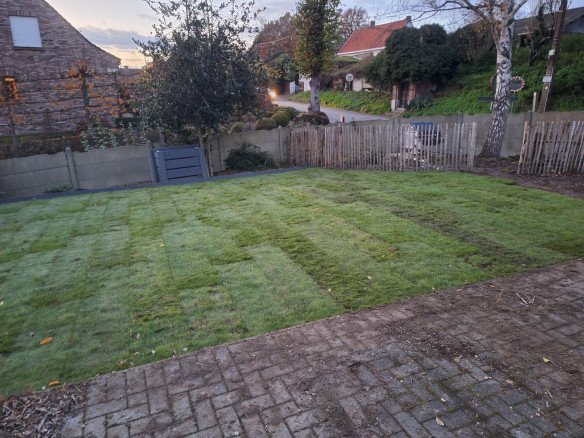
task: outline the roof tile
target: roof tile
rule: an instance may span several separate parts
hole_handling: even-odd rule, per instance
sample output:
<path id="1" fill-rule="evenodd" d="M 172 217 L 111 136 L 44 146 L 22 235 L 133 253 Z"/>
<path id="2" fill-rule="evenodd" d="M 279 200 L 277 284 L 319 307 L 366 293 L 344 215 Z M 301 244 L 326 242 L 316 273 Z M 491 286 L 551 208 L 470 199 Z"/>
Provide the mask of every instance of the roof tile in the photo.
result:
<path id="1" fill-rule="evenodd" d="M 399 21 L 364 28 L 354 31 L 339 51 L 338 55 L 346 54 L 352 52 L 370 50 L 376 48 L 384 47 L 388 38 L 391 36 L 394 31 L 404 28 L 411 20 L 407 18 Z"/>

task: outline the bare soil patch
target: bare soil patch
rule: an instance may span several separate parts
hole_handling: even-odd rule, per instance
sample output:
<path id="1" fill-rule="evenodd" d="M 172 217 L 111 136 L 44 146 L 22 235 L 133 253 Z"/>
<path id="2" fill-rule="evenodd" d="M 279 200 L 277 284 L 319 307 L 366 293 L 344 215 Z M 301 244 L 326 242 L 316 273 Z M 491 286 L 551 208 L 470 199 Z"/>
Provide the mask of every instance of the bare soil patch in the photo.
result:
<path id="1" fill-rule="evenodd" d="M 533 188 L 554 192 L 582 199 L 584 199 L 584 175 L 573 174 L 563 175 L 549 175 L 543 176 L 517 175 L 518 156 L 499 159 L 490 159 L 478 158 L 475 162 L 475 168 L 473 173 L 489 176 L 512 179 L 516 184 L 524 187 Z"/>

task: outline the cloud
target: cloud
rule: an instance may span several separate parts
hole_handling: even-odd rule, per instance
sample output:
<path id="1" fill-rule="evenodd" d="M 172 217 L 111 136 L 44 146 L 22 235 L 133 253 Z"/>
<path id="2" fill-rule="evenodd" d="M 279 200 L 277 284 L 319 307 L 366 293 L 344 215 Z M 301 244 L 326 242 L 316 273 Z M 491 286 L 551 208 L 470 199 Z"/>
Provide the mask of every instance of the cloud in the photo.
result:
<path id="1" fill-rule="evenodd" d="M 151 37 L 142 35 L 136 32 L 116 29 L 106 29 L 93 26 L 79 27 L 79 30 L 89 41 L 99 46 L 114 46 L 124 50 L 136 50 L 136 45 L 132 39 L 142 40 L 141 41 L 147 40 Z"/>

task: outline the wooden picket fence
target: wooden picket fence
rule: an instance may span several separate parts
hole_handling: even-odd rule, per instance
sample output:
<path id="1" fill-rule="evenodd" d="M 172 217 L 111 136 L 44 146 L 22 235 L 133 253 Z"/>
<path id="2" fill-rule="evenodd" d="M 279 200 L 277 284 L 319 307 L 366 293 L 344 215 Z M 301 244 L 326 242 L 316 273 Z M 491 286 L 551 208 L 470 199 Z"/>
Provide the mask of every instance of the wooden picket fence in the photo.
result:
<path id="1" fill-rule="evenodd" d="M 402 124 L 395 121 L 390 121 L 386 124 L 346 124 L 321 127 L 306 127 L 292 130 L 290 134 L 290 161 L 295 165 L 340 169 L 408 170 L 467 170 L 473 167 L 476 142 L 476 123 L 435 124 L 425 123 Z"/>
<path id="2" fill-rule="evenodd" d="M 525 126 L 522 146 L 517 173 L 522 174 L 542 175 L 576 173 L 584 173 L 584 121 L 561 121 L 559 122 L 538 122 L 532 125 L 526 122 Z"/>

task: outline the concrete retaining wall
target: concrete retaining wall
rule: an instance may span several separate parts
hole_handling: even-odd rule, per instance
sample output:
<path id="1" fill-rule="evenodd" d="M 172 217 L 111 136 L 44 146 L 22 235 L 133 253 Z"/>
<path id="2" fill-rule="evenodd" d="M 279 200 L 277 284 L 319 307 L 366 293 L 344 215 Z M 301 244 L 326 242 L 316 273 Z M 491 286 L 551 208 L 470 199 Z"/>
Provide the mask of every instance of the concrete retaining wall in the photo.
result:
<path id="1" fill-rule="evenodd" d="M 228 157 L 231 150 L 239 148 L 245 141 L 258 146 L 261 150 L 269 153 L 277 164 L 287 163 L 288 159 L 289 128 L 280 128 L 269 130 L 244 132 L 236 134 L 226 134 L 215 137 L 210 141 L 211 149 L 210 160 L 213 171 L 216 172 L 225 170 L 225 159 Z"/>
<path id="2" fill-rule="evenodd" d="M 54 190 L 98 189 L 156 181 L 154 170 L 151 160 L 151 146 L 145 145 L 134 147 L 122 147 L 114 149 L 95 150 L 87 152 L 73 152 L 69 150 L 52 155 L 41 155 L 0 161 L 0 193 L 4 193 L 4 197 L 13 197 L 35 195 Z"/>
<path id="3" fill-rule="evenodd" d="M 38 155 L 30 157 L 5 160 L 0 160 L 0 193 L 4 192 L 5 196 L 12 197 L 23 196 L 42 193 L 48 190 L 60 188 L 72 187 L 67 160 L 65 152 L 61 152 L 53 155 Z"/>
<path id="4" fill-rule="evenodd" d="M 151 148 L 147 146 L 139 146 L 137 147 L 122 147 L 113 149 L 95 150 L 83 153 L 72 153 L 77 176 L 79 189 L 97 189 L 155 181 L 155 175 L 150 153 Z"/>

